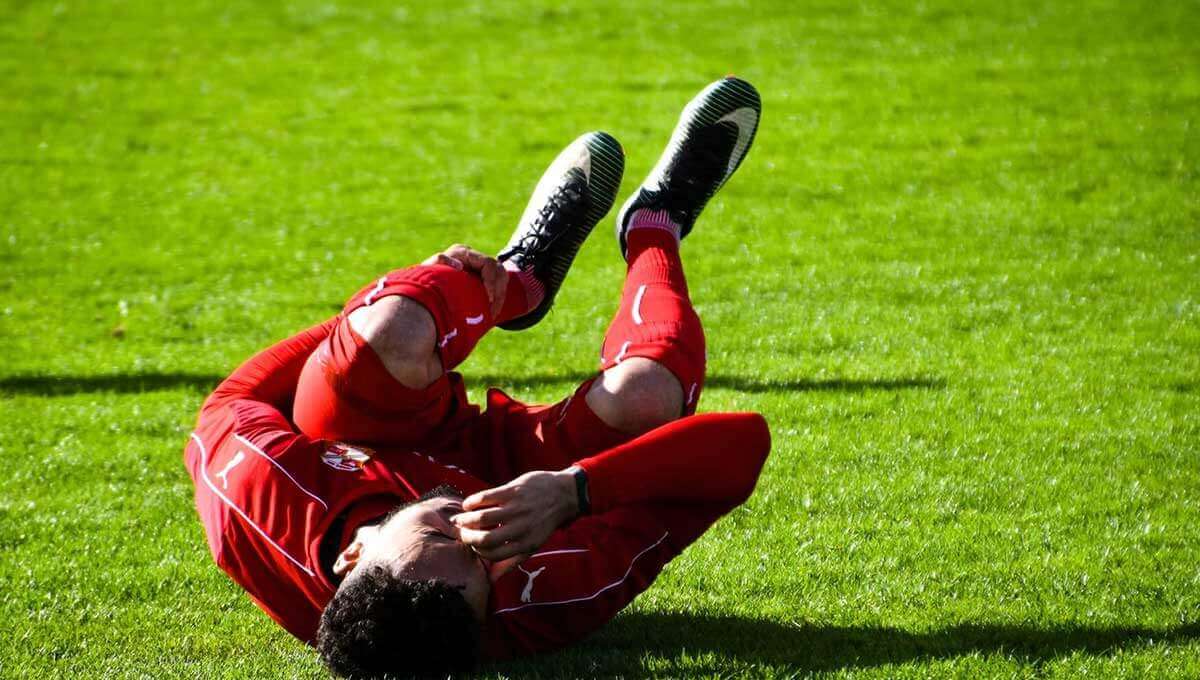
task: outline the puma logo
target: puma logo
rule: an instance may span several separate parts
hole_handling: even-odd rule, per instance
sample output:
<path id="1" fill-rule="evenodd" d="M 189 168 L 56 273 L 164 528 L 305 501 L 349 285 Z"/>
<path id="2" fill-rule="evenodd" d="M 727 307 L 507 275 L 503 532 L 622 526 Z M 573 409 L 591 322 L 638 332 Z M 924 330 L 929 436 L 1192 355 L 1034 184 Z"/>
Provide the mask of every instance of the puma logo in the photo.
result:
<path id="1" fill-rule="evenodd" d="M 222 470 L 215 475 L 222 480 L 223 489 L 228 489 L 228 473 L 245 459 L 245 455 L 243 451 L 239 450 L 236 454 L 225 466 Z"/>
<path id="2" fill-rule="evenodd" d="M 532 592 L 534 581 L 546 568 L 544 566 L 532 572 L 529 572 L 518 566 L 518 569 L 527 575 L 528 580 L 520 596 L 520 601 L 524 603 L 530 602 L 532 597 Z"/>

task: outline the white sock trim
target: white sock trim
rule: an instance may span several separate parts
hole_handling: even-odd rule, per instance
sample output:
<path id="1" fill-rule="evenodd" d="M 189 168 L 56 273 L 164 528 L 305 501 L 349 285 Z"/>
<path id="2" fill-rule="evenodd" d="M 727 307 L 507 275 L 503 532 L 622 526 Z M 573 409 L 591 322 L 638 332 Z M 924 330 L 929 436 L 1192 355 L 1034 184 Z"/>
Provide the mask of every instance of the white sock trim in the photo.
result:
<path id="1" fill-rule="evenodd" d="M 666 231 L 674 235 L 678 241 L 682 228 L 671 219 L 668 210 L 657 210 L 642 209 L 637 211 L 631 216 L 628 230 L 651 228 Z"/>

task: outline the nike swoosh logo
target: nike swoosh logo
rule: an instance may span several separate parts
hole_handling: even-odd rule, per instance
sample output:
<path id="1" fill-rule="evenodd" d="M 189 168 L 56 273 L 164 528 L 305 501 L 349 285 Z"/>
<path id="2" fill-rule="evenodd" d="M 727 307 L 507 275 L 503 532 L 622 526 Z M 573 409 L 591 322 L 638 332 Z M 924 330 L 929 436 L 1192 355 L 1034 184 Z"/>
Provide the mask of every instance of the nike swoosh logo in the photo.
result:
<path id="1" fill-rule="evenodd" d="M 466 317 L 465 320 L 468 325 L 477 325 L 483 322 L 485 315 L 481 314 L 473 317 Z"/>
<path id="2" fill-rule="evenodd" d="M 752 107 L 742 107 L 733 111 L 719 119 L 716 123 L 727 122 L 733 123 L 738 128 L 738 138 L 732 153 L 726 171 L 725 176 L 726 180 L 737 166 L 741 158 L 746 152 L 757 124 L 758 114 Z"/>

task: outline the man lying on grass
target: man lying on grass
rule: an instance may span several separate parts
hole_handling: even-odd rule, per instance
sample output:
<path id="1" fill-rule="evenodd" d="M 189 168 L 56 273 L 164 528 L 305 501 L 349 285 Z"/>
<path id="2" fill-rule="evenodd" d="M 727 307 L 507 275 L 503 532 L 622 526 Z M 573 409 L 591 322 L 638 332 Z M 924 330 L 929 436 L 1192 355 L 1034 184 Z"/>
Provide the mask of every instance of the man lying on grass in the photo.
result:
<path id="1" fill-rule="evenodd" d="M 597 629 L 647 588 L 665 564 L 751 493 L 769 449 L 769 432 L 761 415 L 747 413 L 694 415 L 705 375 L 704 335 L 688 296 L 678 247 L 706 203 L 737 168 L 751 144 L 761 105 L 751 85 L 731 77 L 709 86 L 689 104 L 659 164 L 620 211 L 616 236 L 629 266 L 620 307 L 604 338 L 600 373 L 556 405 L 525 405 L 494 389 L 488 392 L 486 413 L 468 402 L 461 375 L 452 372 L 490 328 L 525 329 L 545 316 L 580 245 L 614 201 L 625 161 L 619 144 L 603 132 L 584 135 L 562 152 L 540 181 L 514 237 L 496 260 L 458 245 L 420 265 L 391 272 L 356 293 L 339 316 L 271 347 L 246 362 L 207 399 L 184 455 L 213 558 L 276 621 L 300 639 L 317 645 L 328 666 L 341 674 L 426 673 L 468 668 L 480 657 L 496 658 L 562 647 Z"/>

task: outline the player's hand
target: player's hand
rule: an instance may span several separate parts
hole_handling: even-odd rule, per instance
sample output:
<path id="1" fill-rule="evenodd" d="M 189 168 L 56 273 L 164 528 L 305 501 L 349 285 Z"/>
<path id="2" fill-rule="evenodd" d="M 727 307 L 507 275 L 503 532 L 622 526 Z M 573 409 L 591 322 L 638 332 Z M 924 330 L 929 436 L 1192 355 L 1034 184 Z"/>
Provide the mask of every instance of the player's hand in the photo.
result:
<path id="1" fill-rule="evenodd" d="M 504 302 L 508 279 L 508 273 L 496 259 L 462 244 L 456 244 L 443 251 L 428 258 L 422 264 L 426 265 L 441 264 L 473 273 L 479 276 L 483 282 L 491 308 L 491 315 L 494 320 L 500 312 Z"/>
<path id="2" fill-rule="evenodd" d="M 459 529 L 459 539 L 484 558 L 496 562 L 532 552 L 542 545 L 554 530 L 578 514 L 578 497 L 574 473 L 569 469 L 555 472 L 537 471 L 526 473 L 503 485 L 471 495 L 463 501 L 464 511 L 450 519 Z"/>

